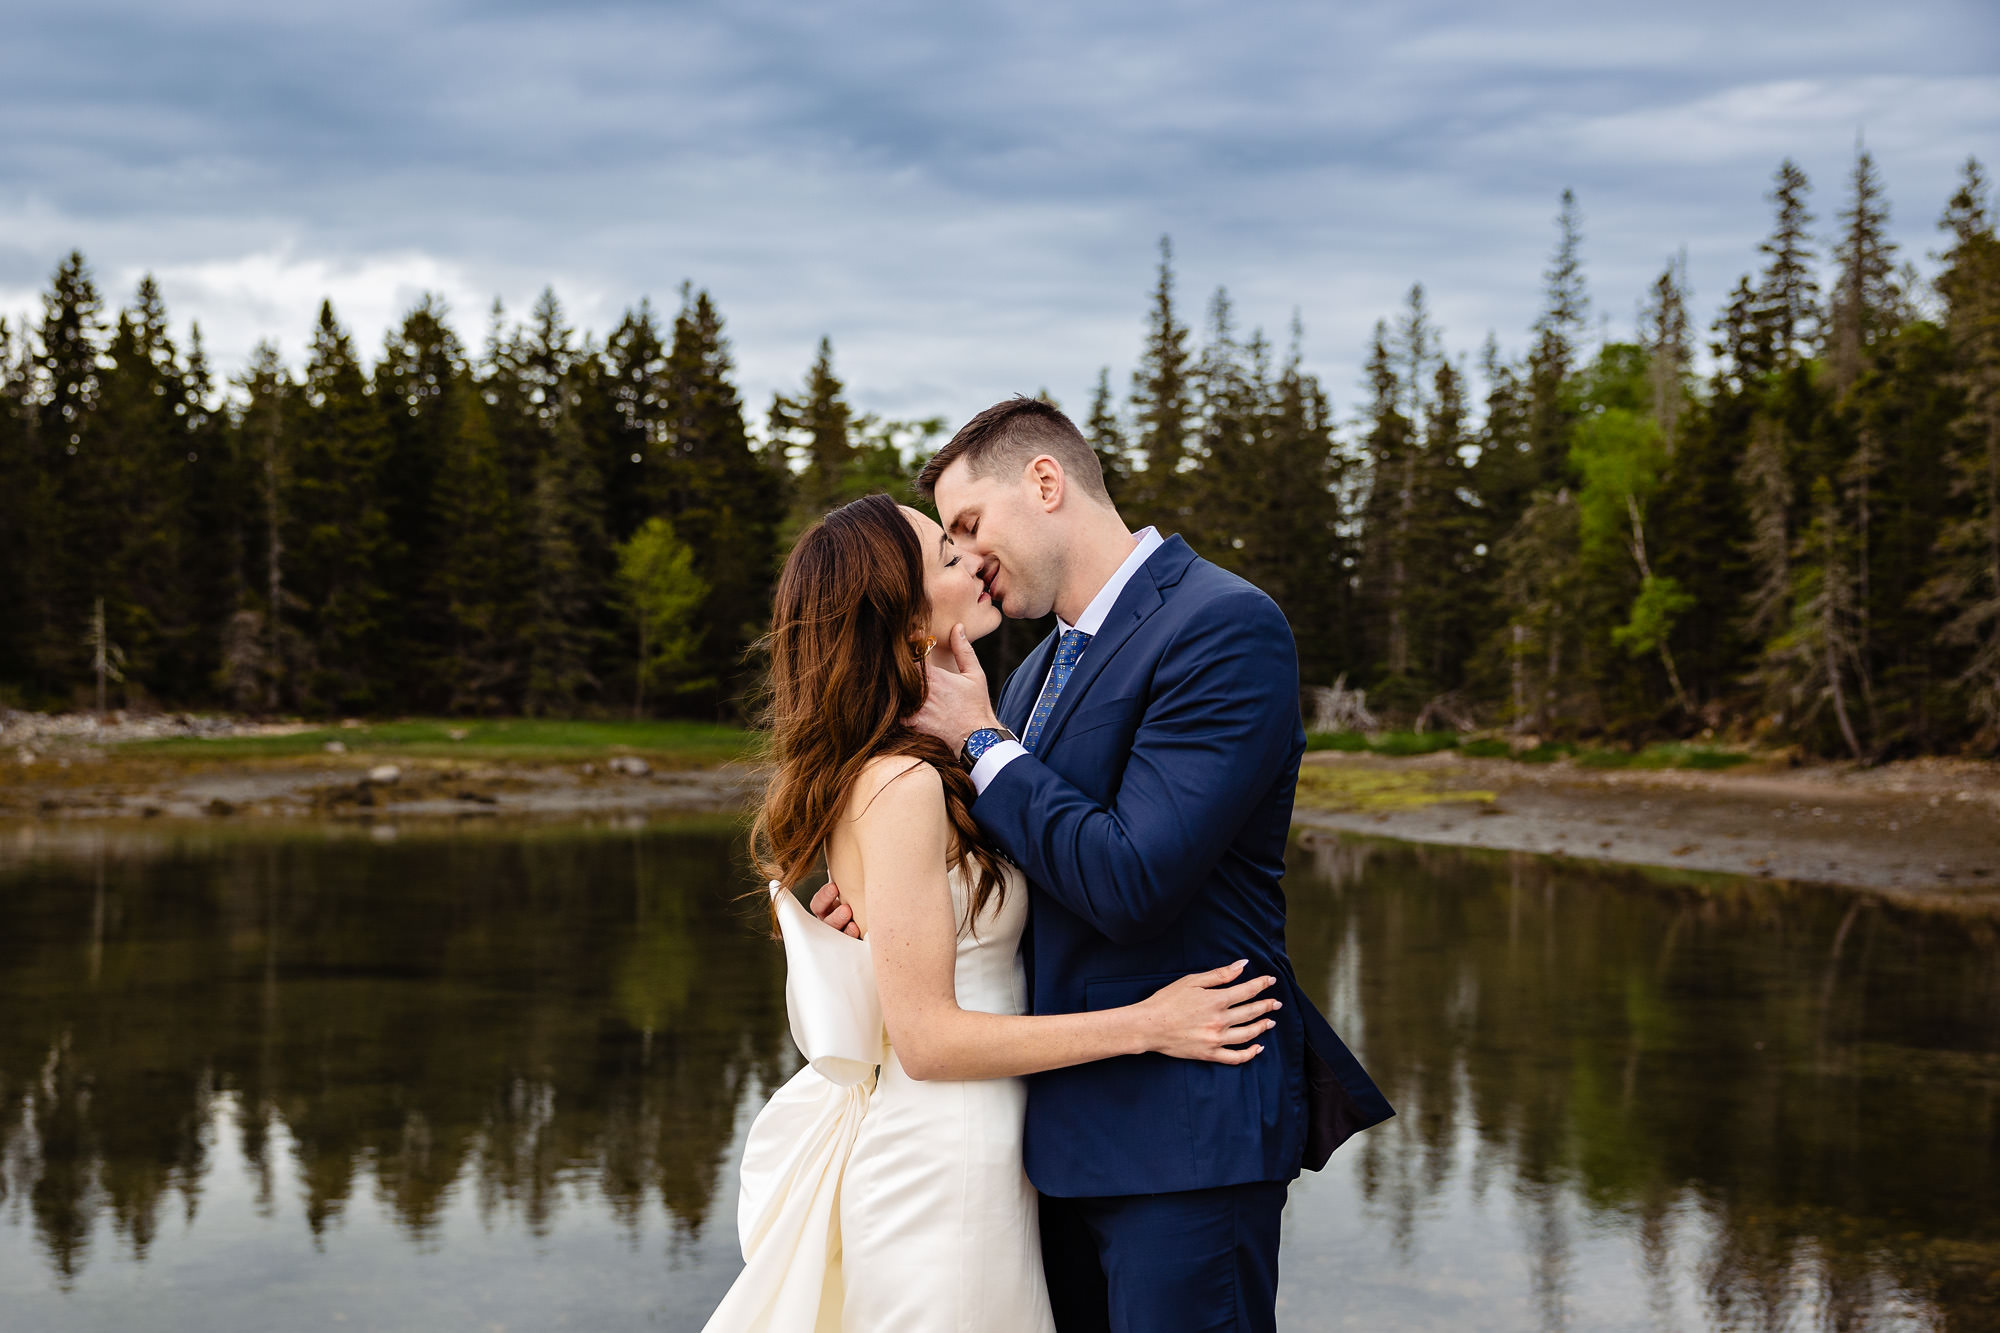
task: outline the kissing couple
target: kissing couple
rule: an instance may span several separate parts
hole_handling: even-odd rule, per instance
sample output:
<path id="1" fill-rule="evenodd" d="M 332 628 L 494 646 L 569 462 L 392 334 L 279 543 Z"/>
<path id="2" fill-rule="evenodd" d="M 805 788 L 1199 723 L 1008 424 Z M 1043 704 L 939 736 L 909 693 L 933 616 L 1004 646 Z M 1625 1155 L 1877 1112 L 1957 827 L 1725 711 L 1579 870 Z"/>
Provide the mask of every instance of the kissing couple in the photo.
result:
<path id="1" fill-rule="evenodd" d="M 873 494 L 832 512 L 800 537 L 779 577 L 770 634 L 772 772 L 752 838 L 787 957 L 789 1025 L 807 1065 L 774 1095 L 752 1126 L 742 1160 L 738 1223 L 746 1267 L 706 1326 L 710 1333 L 1168 1333 L 1274 1329 L 1280 1221 L 1290 1180 L 1393 1111 L 1300 986 L 1285 952 L 1284 856 L 1303 738 L 1295 641 L 1270 597 L 1151 528 L 1131 533 L 1108 496 L 1096 454 L 1054 405 L 1015 397 L 973 417 L 928 463 L 917 482 L 941 521 Z M 971 644 L 1002 621 L 1054 612 L 1059 626 L 1005 682 L 996 714 Z M 791 892 L 824 862 L 829 878 L 808 912 Z"/>

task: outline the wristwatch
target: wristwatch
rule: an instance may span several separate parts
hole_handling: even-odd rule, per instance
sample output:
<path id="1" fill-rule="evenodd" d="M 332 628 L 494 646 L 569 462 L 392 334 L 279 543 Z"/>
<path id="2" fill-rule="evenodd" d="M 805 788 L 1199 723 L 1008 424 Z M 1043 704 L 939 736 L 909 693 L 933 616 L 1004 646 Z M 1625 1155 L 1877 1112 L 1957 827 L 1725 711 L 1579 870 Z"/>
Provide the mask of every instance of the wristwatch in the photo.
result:
<path id="1" fill-rule="evenodd" d="M 1009 729 L 998 725 L 976 729 L 967 738 L 960 752 L 960 756 L 965 767 L 970 770 L 988 750 L 1003 740 L 1014 741 L 1019 739 Z"/>

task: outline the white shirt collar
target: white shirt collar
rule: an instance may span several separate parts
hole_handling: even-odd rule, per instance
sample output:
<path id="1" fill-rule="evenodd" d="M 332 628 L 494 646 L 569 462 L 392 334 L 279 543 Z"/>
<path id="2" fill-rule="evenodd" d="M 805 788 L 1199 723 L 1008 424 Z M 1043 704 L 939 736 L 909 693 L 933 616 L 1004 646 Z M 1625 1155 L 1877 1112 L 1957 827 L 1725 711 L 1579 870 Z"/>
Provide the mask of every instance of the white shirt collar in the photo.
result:
<path id="1" fill-rule="evenodd" d="M 1073 627 L 1057 617 L 1060 630 L 1078 629 L 1094 637 L 1100 630 L 1127 583 L 1150 556 L 1165 543 L 1155 527 L 1148 526 L 1138 533 L 1135 547 L 1089 603 Z"/>

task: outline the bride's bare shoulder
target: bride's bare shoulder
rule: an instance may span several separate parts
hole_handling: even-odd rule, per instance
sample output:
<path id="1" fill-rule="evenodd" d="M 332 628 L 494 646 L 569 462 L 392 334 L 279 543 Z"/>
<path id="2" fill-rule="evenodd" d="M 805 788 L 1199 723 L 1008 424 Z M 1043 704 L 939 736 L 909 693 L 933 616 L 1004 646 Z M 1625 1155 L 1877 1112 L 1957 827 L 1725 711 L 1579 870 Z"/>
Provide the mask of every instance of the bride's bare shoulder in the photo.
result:
<path id="1" fill-rule="evenodd" d="M 935 768 L 925 760 L 907 755 L 882 755 L 870 760 L 858 776 L 848 803 L 848 817 L 858 822 L 871 814 L 909 814 L 927 811 L 933 806 L 942 806 L 943 780 Z"/>

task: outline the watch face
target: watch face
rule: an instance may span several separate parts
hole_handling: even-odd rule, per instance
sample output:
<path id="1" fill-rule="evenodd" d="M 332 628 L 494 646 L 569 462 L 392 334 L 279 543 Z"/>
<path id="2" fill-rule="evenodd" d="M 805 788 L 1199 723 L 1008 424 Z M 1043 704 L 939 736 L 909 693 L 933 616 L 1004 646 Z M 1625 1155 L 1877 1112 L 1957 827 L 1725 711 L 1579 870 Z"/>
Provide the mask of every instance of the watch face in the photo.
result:
<path id="1" fill-rule="evenodd" d="M 991 728 L 982 728 L 969 735 L 964 747 L 965 752 L 975 764 L 986 751 L 1000 740 L 1000 733 Z"/>

